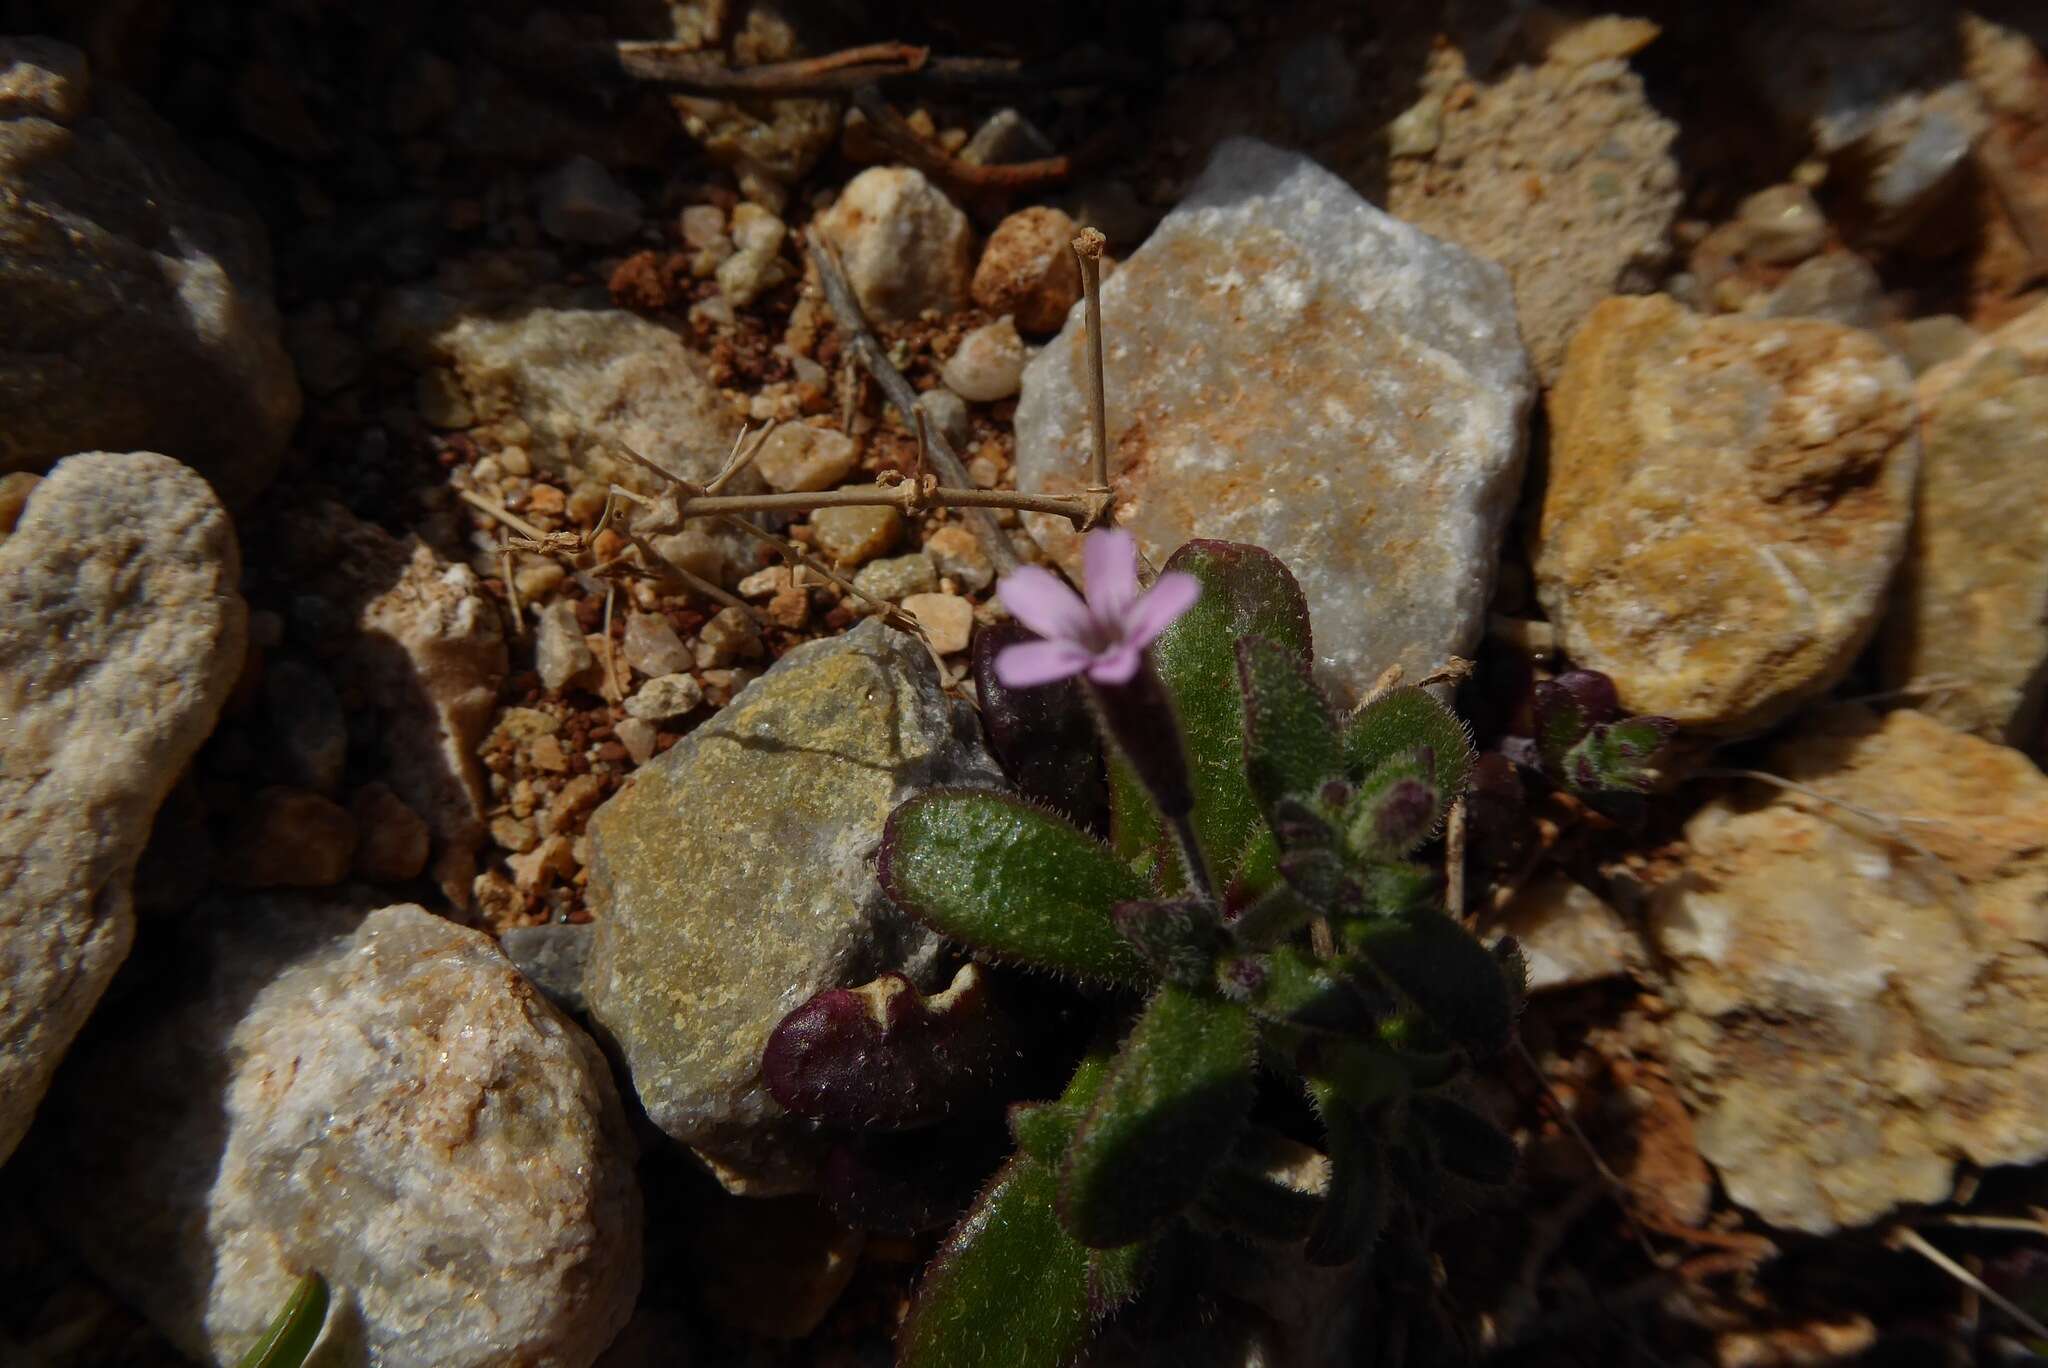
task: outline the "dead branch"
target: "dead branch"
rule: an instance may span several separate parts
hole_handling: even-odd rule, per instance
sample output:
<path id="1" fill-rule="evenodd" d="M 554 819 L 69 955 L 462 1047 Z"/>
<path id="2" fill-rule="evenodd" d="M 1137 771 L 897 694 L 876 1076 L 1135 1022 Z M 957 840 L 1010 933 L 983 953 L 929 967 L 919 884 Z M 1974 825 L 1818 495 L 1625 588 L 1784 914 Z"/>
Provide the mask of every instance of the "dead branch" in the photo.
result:
<path id="1" fill-rule="evenodd" d="M 818 239 L 808 245 L 808 254 L 817 271 L 824 294 L 847 346 L 903 417 L 906 424 L 912 424 L 919 394 L 892 362 L 870 326 L 829 245 Z M 1015 549 L 991 513 L 982 508 L 969 509 L 965 518 L 999 573 L 1008 575 L 1022 563 Z M 928 457 L 944 487 L 972 488 L 963 463 L 942 432 L 928 433 Z"/>
<path id="2" fill-rule="evenodd" d="M 853 91 L 853 102 L 867 119 L 872 132 L 888 151 L 947 188 L 972 195 L 989 192 L 1010 193 L 1036 190 L 1064 182 L 1074 174 L 1075 159 L 1062 155 L 1027 162 L 985 165 L 960 161 L 928 143 L 892 108 L 874 85 L 862 85 Z"/>

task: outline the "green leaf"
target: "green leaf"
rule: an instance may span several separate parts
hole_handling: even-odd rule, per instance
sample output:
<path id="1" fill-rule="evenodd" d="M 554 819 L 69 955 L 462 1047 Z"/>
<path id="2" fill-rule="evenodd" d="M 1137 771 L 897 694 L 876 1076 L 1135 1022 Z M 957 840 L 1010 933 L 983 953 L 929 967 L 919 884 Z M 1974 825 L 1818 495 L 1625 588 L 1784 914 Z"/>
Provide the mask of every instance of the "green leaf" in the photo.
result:
<path id="1" fill-rule="evenodd" d="M 1250 786 L 1268 817 L 1281 800 L 1291 795 L 1309 793 L 1342 770 L 1343 757 L 1335 721 L 1328 702 L 1310 677 L 1308 662 L 1297 653 L 1259 636 L 1237 642 L 1238 681 L 1243 695 L 1245 763 Z"/>
<path id="2" fill-rule="evenodd" d="M 1252 1016 L 1240 1006 L 1167 983 L 1154 995 L 1114 1061 L 1092 1109 L 1070 1146 L 1061 1173 L 1059 1204 L 1062 1223 L 1081 1243 L 1100 1248 L 1127 1244 L 1155 1233 L 1196 1197 L 1209 1173 L 1228 1152 L 1254 1097 L 1254 1026 Z"/>
<path id="3" fill-rule="evenodd" d="M 300 1278 L 279 1314 L 264 1334 L 238 1362 L 238 1368 L 299 1368 L 316 1345 L 325 1322 L 329 1303 L 329 1289 L 324 1279 L 319 1273 L 309 1273 Z"/>
<path id="4" fill-rule="evenodd" d="M 1638 716 L 1611 723 L 1596 724 L 1562 757 L 1560 777 L 1576 792 L 1587 798 L 1603 792 L 1646 793 L 1655 788 L 1660 778 L 1659 767 L 1678 728 L 1671 719 L 1654 716 Z"/>
<path id="5" fill-rule="evenodd" d="M 1384 1141 L 1370 1118 L 1377 1114 L 1338 1080 L 1309 1078 L 1310 1095 L 1324 1124 L 1332 1174 L 1321 1215 L 1303 1251 L 1311 1263 L 1327 1266 L 1346 1264 L 1369 1250 L 1384 1223 L 1388 1207 L 1389 1189 Z"/>
<path id="6" fill-rule="evenodd" d="M 1112 920 L 1119 933 L 1130 942 L 1160 979 L 1187 987 L 1203 986 L 1213 978 L 1215 959 L 1225 940 L 1216 906 L 1198 897 L 1160 900 L 1143 900 L 1119 904 L 1112 911 Z"/>
<path id="7" fill-rule="evenodd" d="M 1365 1016 L 1365 1007 L 1355 988 L 1297 947 L 1283 944 L 1275 947 L 1264 959 L 1265 975 L 1258 991 L 1251 996 L 1249 1006 L 1260 1016 L 1288 1024 L 1322 1030 L 1341 1031 L 1359 1027 Z"/>
<path id="8" fill-rule="evenodd" d="M 1198 1201 L 1198 1211 L 1207 1224 L 1260 1239 L 1284 1242 L 1303 1240 L 1321 1219 L 1328 1174 L 1327 1159 L 1316 1150 L 1255 1126 L 1230 1157 L 1214 1171 Z"/>
<path id="9" fill-rule="evenodd" d="M 1013 1104 L 1009 1111 L 1010 1128 L 1020 1150 L 1055 1168 L 1061 1162 L 1072 1139 L 1107 1077 L 1113 1054 L 1106 1041 L 1093 1046 L 1082 1057 L 1061 1096 L 1050 1102 Z"/>
<path id="10" fill-rule="evenodd" d="M 1500 961 L 1463 927 L 1440 912 L 1424 910 L 1400 917 L 1348 923 L 1347 930 L 1351 945 L 1387 983 L 1416 1006 L 1449 1040 L 1480 1057 L 1492 1056 L 1506 1046 L 1513 1026 L 1516 1005 Z"/>
<path id="11" fill-rule="evenodd" d="M 878 878 L 885 892 L 900 907 L 943 934 L 1004 959 L 1092 979 L 1143 985 L 1151 980 L 1147 965 L 1111 922 L 1110 909 L 1118 903 L 1151 895 L 1144 881 L 1105 846 L 1053 814 L 1001 793 L 936 789 L 905 801 L 888 818 L 878 864 Z"/>
<path id="12" fill-rule="evenodd" d="M 1099 1320 L 1133 1299 L 1140 1289 L 1146 1258 L 1150 1251 L 1150 1242 L 1137 1242 L 1115 1248 L 1090 1250 L 1088 1265 L 1089 1306 L 1092 1315 Z"/>
<path id="13" fill-rule="evenodd" d="M 1469 781 L 1474 754 L 1467 725 L 1421 687 L 1403 686 L 1360 709 L 1346 725 L 1343 742 L 1346 769 L 1354 779 L 1362 779 L 1396 756 L 1412 755 L 1422 748 L 1429 749 L 1436 786 L 1445 807 L 1462 794 Z"/>
<path id="14" fill-rule="evenodd" d="M 1435 1139 L 1437 1156 L 1446 1171 L 1473 1182 L 1495 1187 L 1507 1183 L 1516 1170 L 1518 1154 L 1512 1139 L 1491 1122 L 1459 1102 L 1444 1097 L 1418 1096 L 1411 1103 L 1413 1121 L 1429 1128 Z"/>
<path id="15" fill-rule="evenodd" d="M 968 1213 L 941 1245 L 919 1288 L 898 1340 L 898 1368 L 1058 1368 L 1070 1362 L 1090 1338 L 1095 1318 L 1090 1306 L 1090 1251 L 1068 1236 L 1053 1212 L 1058 1181 L 1053 1167 L 1020 1153 L 1006 1162 Z"/>
<path id="16" fill-rule="evenodd" d="M 1283 884 L 1269 890 L 1247 906 L 1228 925 L 1229 931 L 1239 944 L 1254 949 L 1262 949 L 1274 945 L 1307 924 L 1316 914 L 1316 909 L 1290 886 Z"/>
<path id="17" fill-rule="evenodd" d="M 1194 574 L 1202 588 L 1195 605 L 1153 642 L 1152 661 L 1180 719 L 1195 799 L 1192 820 L 1199 846 L 1219 888 L 1227 884 L 1259 825 L 1260 810 L 1245 772 L 1243 698 L 1238 685 L 1236 643 L 1245 637 L 1261 636 L 1308 664 L 1312 657 L 1307 605 L 1298 585 L 1279 560 L 1257 547 L 1200 539 L 1181 546 L 1164 568 Z M 1167 843 L 1160 819 L 1127 763 L 1111 760 L 1112 836 L 1118 852 L 1131 861 L 1156 855 Z M 1160 861 L 1168 892 L 1178 892 L 1171 860 Z"/>
<path id="18" fill-rule="evenodd" d="M 1426 760 L 1427 748 L 1422 747 L 1387 759 L 1365 777 L 1345 814 L 1346 846 L 1355 858 L 1365 863 L 1378 864 L 1403 858 L 1434 833 L 1447 805 L 1439 793 L 1433 766 Z"/>

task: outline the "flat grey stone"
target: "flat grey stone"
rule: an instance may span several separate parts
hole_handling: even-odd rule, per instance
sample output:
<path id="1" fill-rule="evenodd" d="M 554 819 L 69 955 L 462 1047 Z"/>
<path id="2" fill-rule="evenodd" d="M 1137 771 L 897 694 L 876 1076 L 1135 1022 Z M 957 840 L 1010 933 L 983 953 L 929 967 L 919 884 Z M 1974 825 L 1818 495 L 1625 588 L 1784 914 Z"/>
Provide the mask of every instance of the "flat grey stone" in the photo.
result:
<path id="1" fill-rule="evenodd" d="M 970 710 L 943 693 L 928 655 L 914 639 L 869 620 L 842 636 L 799 646 L 676 746 L 637 770 L 633 783 L 602 806 L 589 822 L 589 887 L 597 929 L 584 989 L 593 1019 L 616 1041 L 647 1116 L 663 1131 L 696 1150 L 731 1190 L 759 1196 L 797 1190 L 810 1178 L 815 1157 L 759 1081 L 759 1061 L 767 1036 L 784 1015 L 823 988 L 857 985 L 897 967 L 930 984 L 937 940 L 893 908 L 877 886 L 871 861 L 890 811 L 913 793 L 938 785 L 1001 785 Z"/>
<path id="2" fill-rule="evenodd" d="M 1519 491 L 1526 417 L 1535 392 L 1506 274 L 1497 266 L 1388 216 L 1308 158 L 1242 138 L 1223 145 L 1186 199 L 1103 286 L 1111 470 L 1121 525 L 1133 531 L 1155 565 L 1190 537 L 1257 543 L 1281 557 L 1301 582 L 1312 612 L 1319 665 L 1340 692 L 1359 694 L 1390 663 L 1420 674 L 1477 644 L 1502 532 Z M 1076 492 L 1088 482 L 1083 326 L 1079 311 L 1027 369 L 1016 414 L 1017 485 L 1033 492 Z M 1061 518 L 1028 515 L 1030 531 L 1069 571 L 1078 571 L 1079 538 Z"/>

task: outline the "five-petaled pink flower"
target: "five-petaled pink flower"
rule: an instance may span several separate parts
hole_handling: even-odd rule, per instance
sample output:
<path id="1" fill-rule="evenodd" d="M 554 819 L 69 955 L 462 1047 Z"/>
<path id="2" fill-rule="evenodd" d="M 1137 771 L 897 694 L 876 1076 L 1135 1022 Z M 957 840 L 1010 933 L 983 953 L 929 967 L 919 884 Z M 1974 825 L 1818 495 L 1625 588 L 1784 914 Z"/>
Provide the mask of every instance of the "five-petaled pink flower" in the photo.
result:
<path id="1" fill-rule="evenodd" d="M 1084 672 L 1097 685 L 1126 685 L 1139 669 L 1144 649 L 1194 603 L 1200 583 L 1190 574 L 1176 571 L 1161 575 L 1150 589 L 1141 591 L 1137 574 L 1137 546 L 1129 532 L 1098 528 L 1084 540 L 1085 601 L 1052 572 L 1037 566 L 1023 566 L 1000 581 L 997 594 L 1012 616 L 1044 639 L 1011 645 L 999 652 L 993 665 L 998 680 L 1008 688 L 1024 688 L 1055 682 Z"/>

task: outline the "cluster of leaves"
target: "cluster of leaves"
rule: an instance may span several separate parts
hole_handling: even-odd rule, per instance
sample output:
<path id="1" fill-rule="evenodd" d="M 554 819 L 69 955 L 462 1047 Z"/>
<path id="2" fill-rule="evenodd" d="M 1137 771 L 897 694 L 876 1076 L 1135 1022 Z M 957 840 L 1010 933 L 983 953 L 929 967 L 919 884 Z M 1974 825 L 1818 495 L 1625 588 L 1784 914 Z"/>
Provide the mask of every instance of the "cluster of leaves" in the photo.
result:
<path id="1" fill-rule="evenodd" d="M 1011 1152 L 929 1268 L 899 1345 L 904 1365 L 978 1363 L 992 1344 L 1016 1365 L 1064 1363 L 1191 1231 L 1303 1240 L 1310 1259 L 1339 1265 L 1367 1253 L 1396 1201 L 1430 1199 L 1449 1180 L 1504 1183 L 1516 1163 L 1511 1141 L 1453 1094 L 1469 1062 L 1496 1054 L 1510 1039 L 1524 975 L 1513 945 L 1490 951 L 1441 910 L 1438 872 L 1415 859 L 1467 785 L 1475 758 L 1463 724 L 1422 689 L 1397 689 L 1340 718 L 1312 680 L 1309 620 L 1299 586 L 1277 560 L 1253 547 L 1194 541 L 1168 564 L 1198 577 L 1201 597 L 1151 648 L 1149 717 L 1097 696 L 1109 733 L 1107 840 L 1060 815 L 1055 805 L 1093 826 L 1098 763 L 1074 725 L 1075 699 L 1045 688 L 1021 710 L 984 694 L 998 748 L 1037 756 L 1023 780 L 1050 804 L 987 791 L 928 792 L 901 805 L 888 822 L 878 876 L 897 904 L 992 963 L 1036 967 L 1134 1005 L 1083 1060 L 1057 1100 L 1010 1107 Z M 785 1106 L 829 1124 L 903 1128 L 936 1120 L 947 1097 L 972 1093 L 1003 1047 L 972 971 L 945 994 L 922 1000 L 904 981 L 819 996 L 790 1017 L 771 1041 L 763 1072 Z M 1313 1192 L 1274 1177 L 1254 1114 L 1261 1072 L 1305 1098 L 1323 1124 L 1328 1178 Z M 1161 747 L 1180 748 L 1189 803 L 1156 800 Z"/>

